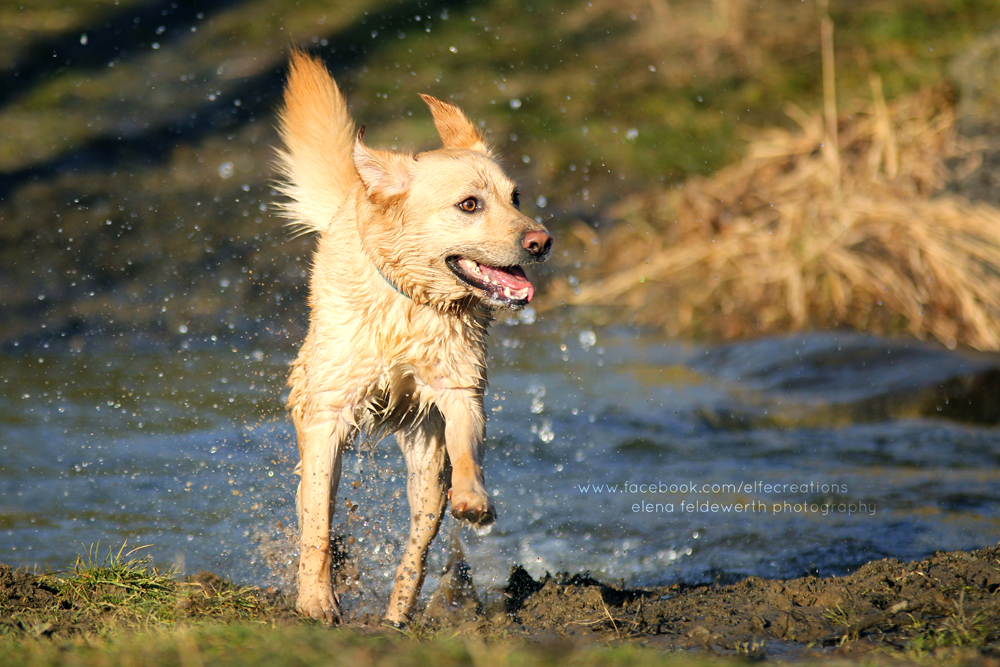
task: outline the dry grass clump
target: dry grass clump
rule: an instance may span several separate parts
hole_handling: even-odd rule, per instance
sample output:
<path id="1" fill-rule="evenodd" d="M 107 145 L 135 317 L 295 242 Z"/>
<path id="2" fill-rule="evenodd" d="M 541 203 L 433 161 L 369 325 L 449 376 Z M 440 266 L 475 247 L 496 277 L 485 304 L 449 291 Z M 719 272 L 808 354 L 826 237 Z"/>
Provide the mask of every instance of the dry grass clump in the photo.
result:
<path id="1" fill-rule="evenodd" d="M 811 116 L 794 107 L 789 112 L 800 128 L 768 131 L 751 142 L 747 157 L 710 178 L 693 178 L 678 188 L 625 200 L 610 212 L 621 223 L 599 240 L 581 223 L 575 231 L 600 256 L 577 289 L 565 284 L 553 291 L 551 303 L 623 306 L 635 323 L 654 325 L 676 335 L 705 335 L 733 338 L 813 328 L 849 327 L 874 333 L 908 331 L 919 338 L 933 337 L 951 347 L 959 344 L 983 350 L 1000 350 L 1000 210 L 940 192 L 946 183 L 945 159 L 975 169 L 976 148 L 956 136 L 954 105 L 950 91 L 940 88 L 904 97 L 886 106 L 877 77 L 872 78 L 873 102 L 867 111 L 838 118 L 836 141 L 827 141 L 823 115 Z"/>

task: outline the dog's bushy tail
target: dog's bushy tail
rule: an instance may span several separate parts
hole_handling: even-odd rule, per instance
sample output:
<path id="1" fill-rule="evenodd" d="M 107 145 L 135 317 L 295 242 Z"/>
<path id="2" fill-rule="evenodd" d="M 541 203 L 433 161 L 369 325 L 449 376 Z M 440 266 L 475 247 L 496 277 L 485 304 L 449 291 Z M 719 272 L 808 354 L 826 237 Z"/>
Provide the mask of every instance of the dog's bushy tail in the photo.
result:
<path id="1" fill-rule="evenodd" d="M 333 217 L 358 177 L 352 158 L 355 130 L 344 100 L 336 84 L 321 61 L 295 49 L 291 54 L 288 79 L 284 94 L 284 103 L 279 115 L 279 131 L 286 149 L 278 151 L 278 167 L 284 179 L 279 185 L 280 192 L 289 198 L 279 206 L 301 233 L 322 232 L 328 228 Z"/>

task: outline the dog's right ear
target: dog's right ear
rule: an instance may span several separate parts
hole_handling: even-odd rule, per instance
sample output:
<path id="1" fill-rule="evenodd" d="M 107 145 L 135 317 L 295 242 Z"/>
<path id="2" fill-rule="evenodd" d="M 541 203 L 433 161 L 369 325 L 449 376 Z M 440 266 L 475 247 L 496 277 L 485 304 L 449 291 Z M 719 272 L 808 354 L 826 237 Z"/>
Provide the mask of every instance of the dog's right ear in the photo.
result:
<path id="1" fill-rule="evenodd" d="M 490 150 L 482 136 L 473 124 L 458 107 L 426 94 L 419 95 L 430 109 L 439 135 L 445 148 L 458 148 L 476 151 L 490 155 Z"/>
<path id="2" fill-rule="evenodd" d="M 414 157 L 408 153 L 371 149 L 363 142 L 364 126 L 358 132 L 353 151 L 353 161 L 359 176 L 370 198 L 374 201 L 380 200 L 386 202 L 406 194 L 410 186 Z"/>

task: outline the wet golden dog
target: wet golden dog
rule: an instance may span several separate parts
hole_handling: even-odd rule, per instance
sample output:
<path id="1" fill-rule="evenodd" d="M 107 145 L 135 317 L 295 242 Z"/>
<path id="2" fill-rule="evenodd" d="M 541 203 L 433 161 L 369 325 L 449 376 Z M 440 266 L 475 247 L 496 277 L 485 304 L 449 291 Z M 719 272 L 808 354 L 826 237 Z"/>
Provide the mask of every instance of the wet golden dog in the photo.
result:
<path id="1" fill-rule="evenodd" d="M 333 622 L 340 619 L 339 603 L 332 588 L 329 532 L 344 451 L 360 433 L 394 432 L 408 468 L 407 494 L 411 517 L 410 537 L 397 572 L 386 620 L 399 625 L 412 613 L 424 578 L 427 549 L 438 530 L 449 498 L 453 515 L 480 528 L 491 526 L 496 514 L 485 488 L 481 464 L 484 444 L 487 330 L 496 309 L 522 309 L 535 291 L 520 266 L 545 260 L 552 240 L 542 226 L 519 212 L 517 187 L 501 170 L 480 134 L 457 107 L 425 95 L 444 148 L 417 154 L 368 148 L 354 127 L 341 94 L 320 61 L 293 52 L 279 125 L 286 149 L 280 155 L 286 214 L 300 227 L 319 234 L 310 283 L 311 320 L 308 334 L 291 371 L 289 405 L 297 433 L 301 476 L 297 496 L 300 536 L 297 609 L 313 617 Z"/>

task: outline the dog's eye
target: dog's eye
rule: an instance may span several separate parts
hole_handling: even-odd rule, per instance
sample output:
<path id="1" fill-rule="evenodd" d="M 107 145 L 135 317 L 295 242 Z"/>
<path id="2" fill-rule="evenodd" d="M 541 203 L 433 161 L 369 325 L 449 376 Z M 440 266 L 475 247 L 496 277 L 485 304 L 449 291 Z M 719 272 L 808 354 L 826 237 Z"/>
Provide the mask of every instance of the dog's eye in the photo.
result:
<path id="1" fill-rule="evenodd" d="M 469 197 L 458 204 L 458 207 L 465 212 L 470 213 L 475 212 L 479 207 L 479 203 L 477 199 L 473 197 Z"/>
<path id="2" fill-rule="evenodd" d="M 520 205 L 519 197 L 520 193 L 516 190 L 512 193 L 512 203 L 515 208 L 519 209 Z"/>

